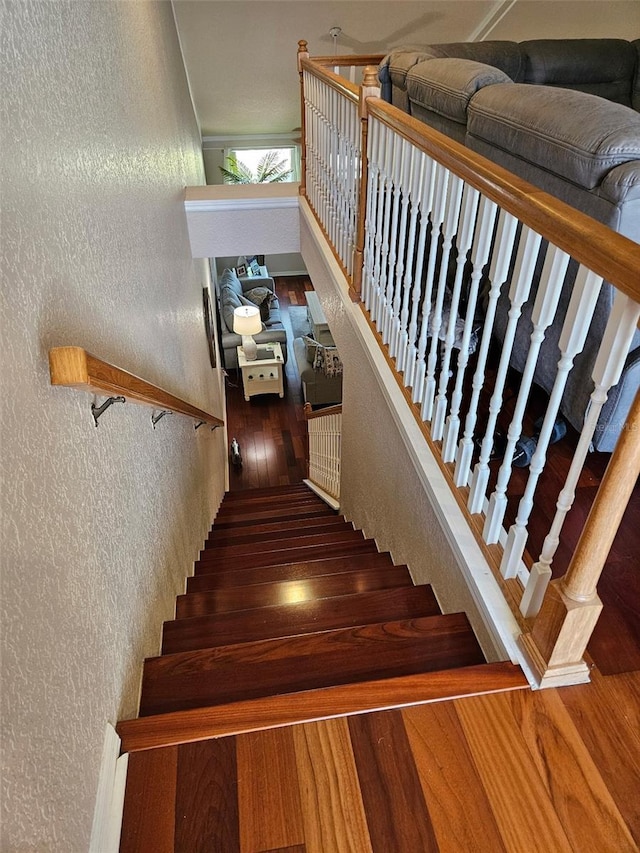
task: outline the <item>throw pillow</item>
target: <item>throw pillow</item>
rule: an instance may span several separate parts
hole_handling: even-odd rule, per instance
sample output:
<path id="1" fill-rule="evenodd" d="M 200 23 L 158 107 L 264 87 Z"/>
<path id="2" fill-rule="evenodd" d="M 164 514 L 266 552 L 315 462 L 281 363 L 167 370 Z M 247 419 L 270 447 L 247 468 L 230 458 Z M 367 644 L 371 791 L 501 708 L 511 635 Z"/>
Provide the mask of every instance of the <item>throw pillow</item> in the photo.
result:
<path id="1" fill-rule="evenodd" d="M 304 335 L 302 339 L 305 344 L 306 354 L 306 358 L 308 363 L 314 365 L 316 355 L 318 347 L 318 344 L 313 337 Z"/>
<path id="2" fill-rule="evenodd" d="M 315 370 L 321 370 L 327 378 L 342 375 L 343 371 L 343 366 L 336 347 L 325 346 L 320 344 L 316 344 L 317 348 L 313 366 Z"/>
<path id="3" fill-rule="evenodd" d="M 261 319 L 264 321 L 268 320 L 270 311 L 271 303 L 274 298 L 272 291 L 265 287 L 261 286 L 252 289 L 245 292 L 244 296 L 260 308 Z"/>

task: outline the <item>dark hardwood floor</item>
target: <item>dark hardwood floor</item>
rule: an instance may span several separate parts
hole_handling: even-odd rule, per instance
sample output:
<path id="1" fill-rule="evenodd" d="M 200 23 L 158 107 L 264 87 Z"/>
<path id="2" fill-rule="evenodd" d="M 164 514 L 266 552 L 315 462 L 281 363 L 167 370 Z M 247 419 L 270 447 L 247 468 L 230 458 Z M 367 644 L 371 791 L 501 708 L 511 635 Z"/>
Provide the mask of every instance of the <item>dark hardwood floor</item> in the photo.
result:
<path id="1" fill-rule="evenodd" d="M 306 475 L 306 426 L 302 410 L 302 397 L 292 349 L 292 336 L 288 313 L 289 305 L 305 305 L 304 292 L 313 288 L 308 277 L 279 277 L 275 283 L 288 337 L 289 352 L 286 367 L 285 398 L 281 399 L 274 395 L 256 396 L 245 402 L 241 386 L 241 377 L 232 370 L 227 378 L 228 438 L 237 437 L 243 457 L 243 468 L 232 468 L 230 474 L 230 491 L 301 482 Z M 604 673 L 628 672 L 640 669 L 640 482 L 635 491 L 612 549 L 599 587 L 604 609 L 589 647 L 593 659 Z M 547 466 L 536 493 L 536 504 L 530 525 L 530 553 L 538 555 L 553 518 L 557 497 L 567 473 L 577 436 L 571 429 L 563 440 L 550 447 Z M 574 505 L 564 525 L 561 542 L 553 562 L 553 576 L 559 578 L 565 571 L 608 461 L 609 454 L 591 453 L 579 481 Z M 513 522 L 529 469 L 515 469 L 506 520 L 507 525 Z M 525 428 L 532 431 L 534 417 L 525 420 Z M 494 480 L 501 460 L 492 463 Z M 534 400 L 534 404 L 542 411 L 542 402 Z"/>

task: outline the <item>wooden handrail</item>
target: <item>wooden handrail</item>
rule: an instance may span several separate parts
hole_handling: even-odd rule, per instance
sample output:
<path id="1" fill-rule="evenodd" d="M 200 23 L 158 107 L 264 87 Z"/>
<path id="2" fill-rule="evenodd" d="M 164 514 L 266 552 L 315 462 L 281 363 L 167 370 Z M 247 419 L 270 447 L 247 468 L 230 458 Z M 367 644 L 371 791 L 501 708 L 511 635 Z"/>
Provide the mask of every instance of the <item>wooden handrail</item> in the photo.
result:
<path id="1" fill-rule="evenodd" d="M 316 418 L 338 414 L 342 414 L 342 405 L 340 404 L 330 406 L 314 411 L 309 403 L 306 403 L 304 407 L 304 412 L 306 420 L 311 420 Z"/>
<path id="2" fill-rule="evenodd" d="M 552 242 L 576 260 L 604 278 L 636 302 L 640 302 L 640 284 L 638 273 L 640 266 L 640 245 L 506 170 L 393 106 L 377 99 L 369 98 L 367 104 L 369 117 L 375 117 L 464 180 L 518 219 Z"/>
<path id="3" fill-rule="evenodd" d="M 327 85 L 334 89 L 345 97 L 357 103 L 359 99 L 359 85 L 351 83 L 344 78 L 330 70 L 316 60 L 302 59 L 300 64 L 302 70 L 307 70 L 313 73 L 313 75 L 324 81 Z M 331 65 L 337 65 L 334 61 Z"/>
<path id="4" fill-rule="evenodd" d="M 49 353 L 50 376 L 52 385 L 76 388 L 98 394 L 119 395 L 149 406 L 188 416 L 213 426 L 224 426 L 223 420 L 120 368 L 98 358 L 80 347 L 66 346 L 51 349 Z"/>

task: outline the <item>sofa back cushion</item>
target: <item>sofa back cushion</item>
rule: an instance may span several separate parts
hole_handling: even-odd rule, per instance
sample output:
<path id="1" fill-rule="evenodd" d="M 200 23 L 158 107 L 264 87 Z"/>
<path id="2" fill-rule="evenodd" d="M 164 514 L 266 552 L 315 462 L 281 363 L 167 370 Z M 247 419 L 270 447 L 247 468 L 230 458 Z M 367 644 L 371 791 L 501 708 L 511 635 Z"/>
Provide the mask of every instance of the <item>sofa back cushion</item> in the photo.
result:
<path id="1" fill-rule="evenodd" d="M 477 91 L 486 86 L 498 83 L 513 83 L 507 74 L 495 67 L 466 59 L 445 58 L 443 59 L 430 59 L 415 66 L 407 75 L 407 93 L 412 104 L 425 108 L 461 125 L 466 125 L 468 104 Z"/>
<path id="2" fill-rule="evenodd" d="M 512 84 L 485 87 L 475 95 L 468 108 L 468 136 L 550 172 L 584 189 L 591 190 L 600 185 L 609 171 L 621 164 L 640 159 L 640 115 L 632 110 L 584 93 L 533 85 Z"/>
<path id="3" fill-rule="evenodd" d="M 638 54 L 633 43 L 620 39 L 550 39 L 523 41 L 521 46 L 525 60 L 525 66 L 523 82 L 572 89 L 599 96 L 608 100 L 631 107 L 633 102 L 633 90 Z"/>

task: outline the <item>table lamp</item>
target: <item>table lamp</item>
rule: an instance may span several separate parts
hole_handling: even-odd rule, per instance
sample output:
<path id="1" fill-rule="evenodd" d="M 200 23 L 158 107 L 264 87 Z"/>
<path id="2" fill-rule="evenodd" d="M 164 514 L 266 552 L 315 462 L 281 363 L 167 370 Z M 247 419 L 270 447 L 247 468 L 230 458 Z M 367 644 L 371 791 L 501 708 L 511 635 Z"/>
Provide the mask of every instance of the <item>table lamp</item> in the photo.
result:
<path id="1" fill-rule="evenodd" d="M 249 361 L 257 360 L 257 345 L 252 335 L 259 333 L 262 329 L 262 323 L 259 308 L 252 306 L 241 306 L 234 309 L 233 331 L 242 336 L 242 346 L 245 358 Z"/>

